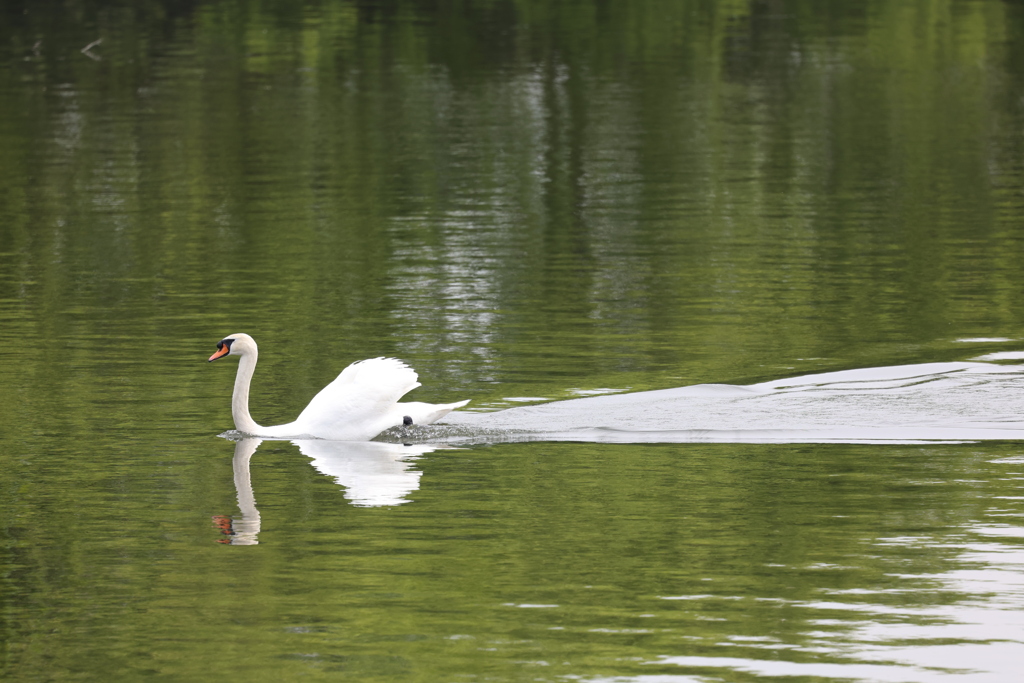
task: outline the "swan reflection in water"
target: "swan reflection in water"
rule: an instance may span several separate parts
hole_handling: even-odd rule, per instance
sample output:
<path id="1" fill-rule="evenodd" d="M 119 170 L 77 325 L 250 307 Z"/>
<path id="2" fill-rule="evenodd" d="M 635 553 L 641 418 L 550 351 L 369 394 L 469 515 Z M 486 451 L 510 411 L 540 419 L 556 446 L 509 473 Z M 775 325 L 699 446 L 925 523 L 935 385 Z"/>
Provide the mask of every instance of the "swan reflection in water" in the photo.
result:
<path id="1" fill-rule="evenodd" d="M 225 515 L 219 515 L 212 517 L 215 524 L 226 537 L 217 542 L 235 545 L 258 545 L 257 537 L 260 530 L 260 516 L 255 504 L 254 493 L 251 484 L 249 461 L 263 440 L 256 438 L 245 438 L 236 442 L 233 463 L 234 480 L 239 508 L 241 515 L 233 518 Z"/>
<path id="2" fill-rule="evenodd" d="M 313 467 L 343 487 L 343 495 L 352 505 L 362 507 L 394 506 L 409 502 L 406 496 L 417 490 L 422 472 L 413 468 L 412 460 L 439 447 L 428 445 L 406 445 L 398 443 L 330 441 L 324 440 L 292 440 L 300 452 L 310 458 Z M 264 439 L 244 438 L 236 441 L 233 462 L 234 477 L 240 517 L 214 516 L 214 522 L 225 536 L 219 542 L 234 545 L 257 545 L 261 522 L 250 477 L 250 460 Z"/>

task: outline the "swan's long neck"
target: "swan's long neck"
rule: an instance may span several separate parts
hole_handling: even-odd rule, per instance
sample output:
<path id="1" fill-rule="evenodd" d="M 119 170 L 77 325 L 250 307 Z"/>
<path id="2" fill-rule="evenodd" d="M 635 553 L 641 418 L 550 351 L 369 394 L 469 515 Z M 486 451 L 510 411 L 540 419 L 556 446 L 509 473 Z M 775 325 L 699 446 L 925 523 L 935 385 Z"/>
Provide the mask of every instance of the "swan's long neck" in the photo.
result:
<path id="1" fill-rule="evenodd" d="M 256 366 L 258 354 L 254 348 L 252 351 L 245 353 L 240 356 L 232 397 L 232 415 L 236 430 L 249 435 L 259 434 L 261 427 L 251 418 L 248 407 L 250 383 Z"/>

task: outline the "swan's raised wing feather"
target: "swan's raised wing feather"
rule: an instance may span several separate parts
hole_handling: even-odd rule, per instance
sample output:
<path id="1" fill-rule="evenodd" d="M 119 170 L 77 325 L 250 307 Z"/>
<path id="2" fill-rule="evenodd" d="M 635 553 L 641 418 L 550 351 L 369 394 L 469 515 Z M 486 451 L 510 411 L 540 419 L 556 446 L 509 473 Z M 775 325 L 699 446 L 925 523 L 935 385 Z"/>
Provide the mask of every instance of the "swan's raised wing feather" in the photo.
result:
<path id="1" fill-rule="evenodd" d="M 389 423 L 390 408 L 405 394 L 420 385 L 417 373 L 398 359 L 382 357 L 355 362 L 344 369 L 335 380 L 322 389 L 310 402 L 293 424 L 303 432 L 337 440 L 367 440 L 393 425 Z"/>
<path id="2" fill-rule="evenodd" d="M 382 391 L 396 391 L 391 400 L 395 401 L 409 391 L 420 386 L 417 373 L 404 362 L 396 358 L 379 357 L 354 362 L 344 369 L 332 383 L 325 387 L 324 391 L 336 385 L 354 384 L 369 388 L 378 388 Z"/>

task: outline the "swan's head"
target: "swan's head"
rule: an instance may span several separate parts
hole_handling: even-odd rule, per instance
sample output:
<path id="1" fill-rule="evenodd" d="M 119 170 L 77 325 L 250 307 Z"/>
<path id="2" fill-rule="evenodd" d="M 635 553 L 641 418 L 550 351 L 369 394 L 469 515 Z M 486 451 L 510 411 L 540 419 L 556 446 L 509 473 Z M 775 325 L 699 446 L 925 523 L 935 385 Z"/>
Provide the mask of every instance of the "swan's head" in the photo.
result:
<path id="1" fill-rule="evenodd" d="M 252 337 L 243 333 L 237 333 L 228 336 L 217 343 L 217 351 L 207 360 L 210 362 L 229 355 L 243 355 L 247 353 L 254 353 L 256 349 L 256 344 Z"/>

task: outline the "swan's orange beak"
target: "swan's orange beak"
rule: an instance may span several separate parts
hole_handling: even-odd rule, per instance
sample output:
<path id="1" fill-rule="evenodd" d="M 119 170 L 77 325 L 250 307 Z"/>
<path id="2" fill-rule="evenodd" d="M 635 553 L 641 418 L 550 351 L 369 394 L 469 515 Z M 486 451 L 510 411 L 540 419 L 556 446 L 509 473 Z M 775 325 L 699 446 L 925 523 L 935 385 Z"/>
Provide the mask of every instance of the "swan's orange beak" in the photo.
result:
<path id="1" fill-rule="evenodd" d="M 209 357 L 208 362 L 211 362 L 217 359 L 229 354 L 231 348 L 226 344 L 222 344 L 218 344 L 218 351 Z"/>

